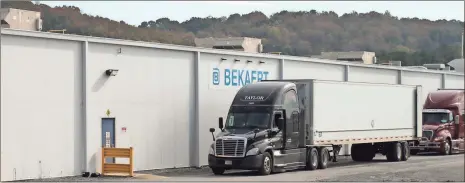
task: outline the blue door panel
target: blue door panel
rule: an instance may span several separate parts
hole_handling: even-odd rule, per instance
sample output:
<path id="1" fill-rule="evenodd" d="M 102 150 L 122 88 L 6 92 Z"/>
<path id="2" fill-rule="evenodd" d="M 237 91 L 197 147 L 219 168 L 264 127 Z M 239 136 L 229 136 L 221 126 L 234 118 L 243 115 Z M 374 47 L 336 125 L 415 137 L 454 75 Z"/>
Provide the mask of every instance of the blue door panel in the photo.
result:
<path id="1" fill-rule="evenodd" d="M 115 119 L 113 118 L 103 118 L 102 121 L 102 134 L 101 138 L 102 142 L 101 146 L 104 147 L 115 147 Z M 111 157 L 109 157 L 105 159 L 105 163 L 115 163 L 115 158 Z"/>

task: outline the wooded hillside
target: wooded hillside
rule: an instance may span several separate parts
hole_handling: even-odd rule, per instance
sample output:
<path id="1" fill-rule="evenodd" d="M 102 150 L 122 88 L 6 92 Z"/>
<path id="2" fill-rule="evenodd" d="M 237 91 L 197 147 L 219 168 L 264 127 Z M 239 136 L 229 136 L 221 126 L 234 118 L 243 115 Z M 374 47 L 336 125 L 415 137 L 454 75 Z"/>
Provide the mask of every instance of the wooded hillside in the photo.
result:
<path id="1" fill-rule="evenodd" d="M 454 20 L 441 20 L 435 21 L 413 18 L 399 18 L 387 12 L 381 13 L 376 12 L 362 13 L 353 12 L 349 14 L 338 15 L 334 12 L 318 12 L 314 10 L 303 12 L 292 12 L 284 11 L 276 13 L 268 17 L 260 12 L 252 12 L 244 15 L 233 14 L 228 17 L 208 17 L 204 18 L 194 17 L 184 22 L 173 21 L 167 18 L 162 18 L 142 22 L 138 27 L 131 26 L 122 21 L 117 21 L 98 16 L 94 17 L 81 13 L 80 8 L 63 6 L 52 8 L 46 5 L 37 5 L 28 1 L 1 1 L 1 8 L 14 8 L 38 11 L 42 13 L 44 31 L 55 29 L 67 29 L 67 34 L 74 34 L 166 43 L 193 46 L 194 37 L 229 37 L 241 36 L 261 38 L 264 45 L 264 52 L 283 52 L 283 54 L 300 56 L 317 55 L 322 51 L 375 51 L 379 61 L 401 60 L 403 65 L 420 65 L 426 63 L 444 63 L 461 56 L 461 34 L 464 26 L 463 22 Z"/>

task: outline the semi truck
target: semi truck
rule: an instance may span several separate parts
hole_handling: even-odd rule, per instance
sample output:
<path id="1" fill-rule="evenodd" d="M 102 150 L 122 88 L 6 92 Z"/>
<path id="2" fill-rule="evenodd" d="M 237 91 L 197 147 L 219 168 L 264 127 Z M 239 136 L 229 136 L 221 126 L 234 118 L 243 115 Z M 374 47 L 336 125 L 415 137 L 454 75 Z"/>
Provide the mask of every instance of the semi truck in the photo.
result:
<path id="1" fill-rule="evenodd" d="M 449 155 L 455 153 L 464 152 L 464 131 L 465 127 L 464 122 L 464 89 L 437 89 L 439 90 L 428 93 L 426 100 L 425 100 L 422 119 L 423 119 L 423 131 L 422 138 L 417 141 L 410 141 L 411 150 L 411 154 L 415 155 L 420 152 L 435 152 L 444 155 Z"/>
<path id="2" fill-rule="evenodd" d="M 239 89 L 231 104 L 225 121 L 220 116 L 218 122 L 220 132 L 215 136 L 215 128 L 209 128 L 213 138 L 208 157 L 208 164 L 214 174 L 218 175 L 233 169 L 258 171 L 262 175 L 267 175 L 274 172 L 283 172 L 293 169 L 304 169 L 311 170 L 327 168 L 330 161 L 335 162 L 343 144 L 351 144 L 351 158 L 355 161 L 365 162 L 370 161 L 379 153 L 385 155 L 388 161 L 406 161 L 410 156 L 409 142 L 421 137 L 422 107 L 419 97 L 421 93 L 421 86 L 397 85 L 300 79 L 301 80 L 266 80 L 246 85 Z"/>

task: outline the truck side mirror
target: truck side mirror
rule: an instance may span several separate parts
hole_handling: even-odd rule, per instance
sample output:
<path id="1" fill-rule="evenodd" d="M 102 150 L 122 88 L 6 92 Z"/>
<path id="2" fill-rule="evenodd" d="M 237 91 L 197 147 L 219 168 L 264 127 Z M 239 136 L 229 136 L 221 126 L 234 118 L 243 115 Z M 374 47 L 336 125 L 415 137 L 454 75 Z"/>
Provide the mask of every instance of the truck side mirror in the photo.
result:
<path id="1" fill-rule="evenodd" d="M 459 122 L 459 115 L 456 115 L 454 119 L 455 124 L 457 124 L 458 126 Z"/>
<path id="2" fill-rule="evenodd" d="M 275 114 L 274 116 L 275 124 L 278 128 L 278 129 L 282 130 L 284 125 L 284 119 L 283 119 L 281 114 Z"/>
<path id="3" fill-rule="evenodd" d="M 221 131 L 224 127 L 223 124 L 223 118 L 221 117 L 219 117 L 219 124 L 218 124 Z"/>
<path id="4" fill-rule="evenodd" d="M 213 132 L 214 134 L 215 130 L 214 128 L 210 128 L 209 131 L 210 131 L 212 135 L 213 141 L 215 141 L 215 138 Z"/>

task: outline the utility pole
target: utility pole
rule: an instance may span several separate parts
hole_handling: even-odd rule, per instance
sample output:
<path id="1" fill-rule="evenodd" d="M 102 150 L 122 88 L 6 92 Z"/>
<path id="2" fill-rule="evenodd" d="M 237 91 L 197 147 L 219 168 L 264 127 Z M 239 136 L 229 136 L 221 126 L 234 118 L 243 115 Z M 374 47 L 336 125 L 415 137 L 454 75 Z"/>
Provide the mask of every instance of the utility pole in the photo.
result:
<path id="1" fill-rule="evenodd" d="M 463 33 L 465 29 L 462 29 L 462 60 L 463 58 Z"/>

